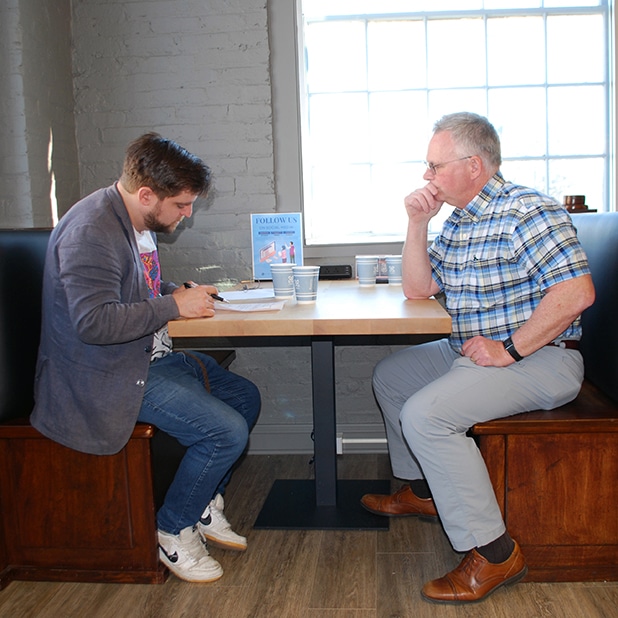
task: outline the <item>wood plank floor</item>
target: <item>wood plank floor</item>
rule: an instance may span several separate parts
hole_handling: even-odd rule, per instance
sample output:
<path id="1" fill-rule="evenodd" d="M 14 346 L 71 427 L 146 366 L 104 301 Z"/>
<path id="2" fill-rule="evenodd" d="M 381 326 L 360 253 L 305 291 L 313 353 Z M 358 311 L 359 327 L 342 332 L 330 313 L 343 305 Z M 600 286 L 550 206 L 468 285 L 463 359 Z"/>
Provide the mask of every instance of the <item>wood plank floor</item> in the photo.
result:
<path id="1" fill-rule="evenodd" d="M 249 548 L 244 555 L 212 548 L 212 553 L 221 563 L 225 571 L 223 578 L 212 584 L 189 584 L 171 576 L 164 585 L 84 584 L 15 581 L 0 593 L 0 616 L 48 618 L 200 617 L 237 618 L 282 618 L 507 617 L 618 618 L 618 583 L 521 584 L 498 591 L 484 602 L 464 607 L 429 604 L 421 599 L 419 591 L 424 581 L 440 576 L 457 564 L 461 558 L 451 548 L 439 524 L 407 518 L 392 520 L 389 532 L 285 531 L 253 530 L 252 525 L 275 478 L 312 478 L 312 469 L 308 456 L 246 456 L 235 474 L 226 496 L 226 513 L 236 531 L 248 536 Z M 390 478 L 390 469 L 386 455 L 346 455 L 339 457 L 339 478 Z"/>

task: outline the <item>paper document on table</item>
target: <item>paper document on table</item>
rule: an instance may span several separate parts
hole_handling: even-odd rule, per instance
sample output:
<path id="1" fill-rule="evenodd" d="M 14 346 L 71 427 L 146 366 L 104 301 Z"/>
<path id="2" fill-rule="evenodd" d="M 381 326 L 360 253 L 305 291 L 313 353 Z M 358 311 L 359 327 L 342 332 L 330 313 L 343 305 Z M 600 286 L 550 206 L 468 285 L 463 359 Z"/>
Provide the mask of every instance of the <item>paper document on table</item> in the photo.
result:
<path id="1" fill-rule="evenodd" d="M 280 301 L 247 303 L 246 302 L 240 303 L 230 302 L 226 303 L 216 302 L 215 307 L 217 311 L 253 312 L 270 311 L 277 311 L 282 309 L 285 304 L 285 300 Z"/>
<path id="2" fill-rule="evenodd" d="M 231 291 L 231 290 L 219 292 L 220 294 L 230 301 L 237 300 L 244 300 L 269 299 L 275 301 L 274 293 L 272 288 L 257 288 L 259 289 L 239 290 Z"/>

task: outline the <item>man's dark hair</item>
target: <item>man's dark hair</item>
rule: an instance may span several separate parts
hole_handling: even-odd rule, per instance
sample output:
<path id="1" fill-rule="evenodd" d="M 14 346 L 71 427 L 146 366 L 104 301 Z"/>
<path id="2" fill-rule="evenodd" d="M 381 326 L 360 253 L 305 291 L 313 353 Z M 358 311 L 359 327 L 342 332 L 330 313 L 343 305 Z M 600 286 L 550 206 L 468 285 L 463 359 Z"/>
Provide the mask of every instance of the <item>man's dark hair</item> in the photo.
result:
<path id="1" fill-rule="evenodd" d="M 141 136 L 128 145 L 124 162 L 122 175 L 119 182 L 132 194 L 144 186 L 149 187 L 160 199 L 177 195 L 184 191 L 199 195 L 207 193 L 211 182 L 211 170 L 202 160 L 174 142 L 154 132 L 150 132 Z"/>

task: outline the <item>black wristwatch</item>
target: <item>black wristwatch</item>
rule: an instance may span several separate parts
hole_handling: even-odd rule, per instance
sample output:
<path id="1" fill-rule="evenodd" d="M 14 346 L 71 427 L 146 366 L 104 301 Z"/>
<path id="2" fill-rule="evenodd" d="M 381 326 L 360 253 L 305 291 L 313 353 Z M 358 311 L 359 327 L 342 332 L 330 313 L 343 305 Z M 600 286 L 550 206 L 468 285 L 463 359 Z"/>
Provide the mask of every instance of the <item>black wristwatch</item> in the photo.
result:
<path id="1" fill-rule="evenodd" d="M 511 337 L 508 337 L 503 343 L 505 350 L 510 354 L 513 359 L 517 362 L 521 361 L 524 357 L 519 354 L 515 347 Z"/>

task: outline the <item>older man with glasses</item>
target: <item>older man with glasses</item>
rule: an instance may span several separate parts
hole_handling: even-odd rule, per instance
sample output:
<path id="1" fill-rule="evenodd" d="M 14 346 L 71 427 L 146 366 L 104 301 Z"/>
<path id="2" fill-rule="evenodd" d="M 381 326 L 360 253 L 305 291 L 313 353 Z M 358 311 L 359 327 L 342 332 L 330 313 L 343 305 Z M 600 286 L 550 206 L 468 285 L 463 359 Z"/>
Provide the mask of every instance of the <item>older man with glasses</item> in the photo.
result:
<path id="1" fill-rule="evenodd" d="M 464 603 L 482 600 L 499 587 L 519 581 L 528 571 L 519 545 L 507 532 L 482 456 L 467 430 L 476 423 L 535 409 L 553 409 L 575 398 L 583 381 L 583 359 L 577 348 L 581 336 L 580 315 L 594 300 L 594 290 L 586 259 L 569 216 L 562 205 L 539 192 L 506 181 L 500 172 L 501 152 L 498 135 L 487 119 L 468 112 L 444 116 L 436 125 L 428 147 L 426 184 L 404 198 L 409 223 L 403 253 L 403 292 L 408 299 L 420 299 L 442 293 L 453 324 L 451 337 L 401 350 L 382 360 L 374 370 L 373 387 L 385 421 L 393 475 L 408 482 L 393 495 L 366 494 L 360 502 L 371 512 L 387 516 L 439 517 L 454 549 L 467 554 L 459 566 L 444 576 L 423 585 L 422 597 L 431 602 Z M 428 246 L 428 222 L 447 203 L 455 207 L 436 239 Z"/>

